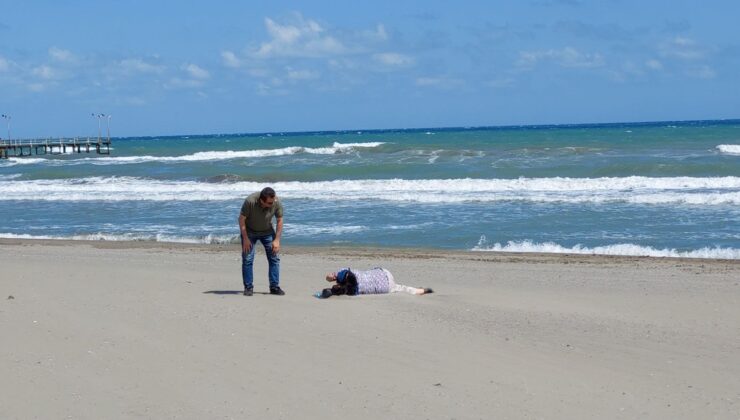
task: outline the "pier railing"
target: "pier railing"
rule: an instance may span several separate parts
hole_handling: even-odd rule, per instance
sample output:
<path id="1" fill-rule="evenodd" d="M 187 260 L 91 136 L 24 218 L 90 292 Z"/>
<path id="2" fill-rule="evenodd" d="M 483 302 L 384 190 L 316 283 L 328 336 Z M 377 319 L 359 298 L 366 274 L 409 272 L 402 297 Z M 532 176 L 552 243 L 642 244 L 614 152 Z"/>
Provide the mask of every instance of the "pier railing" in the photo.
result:
<path id="1" fill-rule="evenodd" d="M 59 155 L 71 153 L 96 153 L 102 155 L 109 155 L 111 142 L 109 138 L 88 138 L 73 137 L 75 138 L 38 139 L 0 140 L 0 159 L 11 157 L 19 157 L 35 155 L 47 155 L 45 154 Z"/>

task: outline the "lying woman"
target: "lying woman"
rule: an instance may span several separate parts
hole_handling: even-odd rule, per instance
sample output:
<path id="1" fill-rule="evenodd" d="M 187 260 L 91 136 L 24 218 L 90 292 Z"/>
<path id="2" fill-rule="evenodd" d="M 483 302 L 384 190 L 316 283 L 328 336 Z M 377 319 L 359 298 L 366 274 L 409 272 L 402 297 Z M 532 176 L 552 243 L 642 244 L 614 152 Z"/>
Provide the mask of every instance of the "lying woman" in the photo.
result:
<path id="1" fill-rule="evenodd" d="M 378 267 L 370 270 L 361 271 L 349 268 L 342 269 L 336 272 L 328 273 L 325 278 L 329 282 L 337 282 L 330 288 L 326 288 L 314 295 L 319 298 L 326 298 L 337 295 L 383 294 L 399 292 L 403 292 L 418 295 L 433 293 L 433 290 L 429 288 L 418 288 L 402 285 L 395 283 L 393 275 L 386 269 Z"/>

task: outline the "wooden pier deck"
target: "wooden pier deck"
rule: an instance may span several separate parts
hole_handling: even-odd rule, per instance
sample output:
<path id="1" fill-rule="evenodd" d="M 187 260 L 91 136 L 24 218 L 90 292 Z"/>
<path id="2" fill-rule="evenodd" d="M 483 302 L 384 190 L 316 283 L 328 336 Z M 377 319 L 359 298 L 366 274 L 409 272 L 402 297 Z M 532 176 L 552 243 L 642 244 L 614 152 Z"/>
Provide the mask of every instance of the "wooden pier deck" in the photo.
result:
<path id="1" fill-rule="evenodd" d="M 102 155 L 110 155 L 110 138 L 76 138 L 42 139 L 37 139 L 15 140 L 10 141 L 4 140 L 0 141 L 0 159 L 6 159 L 10 157 L 19 157 L 50 154 L 55 155 L 67 154 L 69 149 L 73 153 L 96 153 Z"/>

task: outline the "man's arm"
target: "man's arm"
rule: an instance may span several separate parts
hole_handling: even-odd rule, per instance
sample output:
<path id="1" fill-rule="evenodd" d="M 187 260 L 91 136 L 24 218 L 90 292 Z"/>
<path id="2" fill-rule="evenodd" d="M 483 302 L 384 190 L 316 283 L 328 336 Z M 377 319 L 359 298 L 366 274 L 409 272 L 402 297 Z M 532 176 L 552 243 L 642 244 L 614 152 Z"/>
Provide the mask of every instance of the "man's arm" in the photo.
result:
<path id="1" fill-rule="evenodd" d="M 241 237 L 242 241 L 242 251 L 245 253 L 249 253 L 251 250 L 251 243 L 248 237 L 246 229 L 246 217 L 242 214 L 240 214 L 238 219 L 240 230 Z"/>
<path id="2" fill-rule="evenodd" d="M 280 240 L 283 228 L 283 218 L 281 217 L 277 217 L 276 230 L 275 239 L 273 240 L 272 249 L 273 247 L 273 252 L 277 254 L 280 250 Z"/>

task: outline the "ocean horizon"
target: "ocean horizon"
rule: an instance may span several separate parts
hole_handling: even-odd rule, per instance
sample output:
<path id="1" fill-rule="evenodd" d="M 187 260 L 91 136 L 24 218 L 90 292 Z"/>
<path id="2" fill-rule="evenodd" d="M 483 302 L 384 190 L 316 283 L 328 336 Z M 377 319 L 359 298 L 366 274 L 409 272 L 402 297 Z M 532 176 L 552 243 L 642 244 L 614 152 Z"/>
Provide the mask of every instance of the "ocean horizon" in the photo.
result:
<path id="1" fill-rule="evenodd" d="M 370 129 L 269 133 L 214 134 L 130 137 L 113 137 L 111 156 L 75 153 L 0 159 L 0 180 L 5 186 L 0 202 L 0 211 L 6 216 L 1 238 L 153 241 L 199 243 L 239 243 L 236 216 L 245 196 L 268 185 L 277 191 L 286 208 L 284 246 L 376 246 L 488 251 L 634 255 L 740 259 L 740 119 L 728 120 L 391 129 Z"/>

